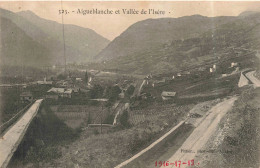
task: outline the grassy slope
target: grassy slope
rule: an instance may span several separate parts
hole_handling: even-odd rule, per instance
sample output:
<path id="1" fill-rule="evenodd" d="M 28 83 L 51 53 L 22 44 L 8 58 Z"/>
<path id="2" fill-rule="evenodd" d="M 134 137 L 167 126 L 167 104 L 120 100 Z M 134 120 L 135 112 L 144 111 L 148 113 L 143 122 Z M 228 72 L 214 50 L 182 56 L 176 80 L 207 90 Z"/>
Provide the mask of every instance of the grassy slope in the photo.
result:
<path id="1" fill-rule="evenodd" d="M 202 167 L 210 167 L 215 168 L 219 167 L 228 168 L 258 167 L 259 167 L 260 146 L 259 145 L 260 136 L 259 129 L 260 128 L 259 121 L 259 107 L 260 90 L 258 89 L 246 88 L 242 93 L 239 99 L 235 103 L 234 107 L 221 122 L 218 131 L 211 139 L 206 145 L 203 150 L 212 150 L 215 152 L 206 153 L 199 155 L 196 159 L 200 161 L 201 160 L 203 164 L 199 165 Z"/>

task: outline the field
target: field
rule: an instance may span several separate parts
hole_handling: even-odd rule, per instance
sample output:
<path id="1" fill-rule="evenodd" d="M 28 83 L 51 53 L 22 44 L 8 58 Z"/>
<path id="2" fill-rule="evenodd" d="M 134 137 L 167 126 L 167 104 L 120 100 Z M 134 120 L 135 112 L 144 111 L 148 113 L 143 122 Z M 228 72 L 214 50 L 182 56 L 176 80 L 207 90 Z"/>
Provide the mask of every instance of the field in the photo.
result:
<path id="1" fill-rule="evenodd" d="M 154 88 L 150 85 L 146 85 L 143 90 L 143 92 L 149 93 L 156 98 L 156 100 L 160 101 L 161 99 L 161 95 L 162 91 L 172 91 L 177 92 L 178 98 L 176 102 L 177 104 L 178 102 L 183 103 L 187 98 L 187 102 L 192 102 L 197 99 L 197 100 L 204 101 L 217 98 L 226 96 L 230 94 L 235 90 L 236 90 L 240 75 L 240 73 L 235 73 L 235 74 L 227 76 L 228 77 L 221 77 L 218 75 L 214 75 L 210 74 L 206 75 L 206 74 L 202 75 L 199 77 L 196 75 L 191 74 L 191 75 L 184 76 L 154 87 Z"/>
<path id="2" fill-rule="evenodd" d="M 102 109 L 100 106 L 82 105 L 57 105 L 55 106 L 51 106 L 51 108 L 54 112 L 57 117 L 63 121 L 70 127 L 72 128 L 87 127 L 87 124 L 98 124 L 101 122 L 101 118 L 100 117 L 102 111 L 102 119 L 103 123 L 107 121 L 105 121 L 109 115 L 109 112 L 107 108 Z"/>
<path id="3" fill-rule="evenodd" d="M 209 101 L 195 107 L 195 104 L 188 104 L 179 106 L 175 104 L 167 104 L 155 103 L 145 108 L 134 110 L 130 110 L 128 113 L 128 121 L 131 126 L 127 128 L 121 126 L 113 127 L 101 134 L 91 128 L 88 128 L 82 131 L 79 139 L 69 145 L 61 146 L 61 157 L 50 162 L 42 165 L 42 167 L 56 167 L 63 166 L 72 167 L 76 166 L 83 167 L 103 167 L 108 168 L 113 167 L 126 160 L 146 147 L 164 134 L 181 121 L 186 118 L 190 110 L 196 111 L 207 110 L 214 105 L 217 101 Z M 150 158 L 152 164 L 154 159 L 157 157 L 170 155 L 180 144 L 173 140 L 177 137 L 181 138 L 188 136 L 193 127 L 188 125 L 187 127 L 183 127 L 185 134 L 177 134 L 171 137 L 165 142 L 165 146 L 157 151 L 157 154 Z"/>
<path id="4" fill-rule="evenodd" d="M 189 105 L 178 106 L 174 104 L 167 104 L 163 105 L 157 104 L 153 104 L 148 107 L 143 109 L 129 111 L 129 120 L 132 125 L 136 125 L 149 122 L 154 123 L 158 123 L 156 122 L 169 126 L 167 125 L 171 125 L 171 123 L 176 122 L 177 118 L 181 118 L 186 115 L 189 110 L 194 106 L 193 104 Z"/>

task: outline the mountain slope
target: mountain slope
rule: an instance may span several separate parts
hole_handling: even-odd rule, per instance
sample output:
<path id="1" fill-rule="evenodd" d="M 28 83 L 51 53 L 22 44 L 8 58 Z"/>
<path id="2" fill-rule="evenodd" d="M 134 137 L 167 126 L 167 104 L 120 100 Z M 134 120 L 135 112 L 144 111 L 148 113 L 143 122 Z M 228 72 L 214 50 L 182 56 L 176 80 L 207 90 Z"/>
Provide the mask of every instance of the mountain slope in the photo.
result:
<path id="1" fill-rule="evenodd" d="M 196 37 L 205 31 L 213 28 L 221 24 L 227 23 L 235 17 L 217 17 L 213 18 L 196 15 L 191 16 L 187 16 L 179 18 L 172 18 L 150 19 L 142 21 L 136 23 L 131 26 L 118 37 L 111 42 L 97 57 L 100 60 L 107 60 L 118 57 L 126 57 L 132 54 L 141 54 L 146 51 L 151 51 L 152 49 L 160 47 L 161 44 L 169 43 L 173 40 L 191 38 Z"/>
<path id="2" fill-rule="evenodd" d="M 175 29 L 169 28 L 161 28 L 156 23 L 150 28 L 144 29 L 144 24 L 151 21 L 147 20 L 130 27 L 121 35 L 110 44 L 100 55 L 102 57 L 108 57 L 103 65 L 103 69 L 139 74 L 156 73 L 165 73 L 187 69 L 196 66 L 203 66 L 203 65 L 226 60 L 245 55 L 245 59 L 249 52 L 259 49 L 259 34 L 260 14 L 258 13 L 244 17 L 226 17 L 208 18 L 199 16 L 190 16 L 194 21 L 188 23 L 183 21 L 178 24 L 174 25 Z M 152 34 L 151 30 L 155 30 L 154 26 L 161 30 Z M 246 60 L 240 60 L 247 62 L 251 60 L 251 58 Z M 159 23 L 161 19 L 153 21 Z M 137 26 L 141 26 L 142 28 L 136 29 Z M 135 38 L 136 43 L 131 40 Z M 203 22 L 199 22 L 200 18 Z M 150 37 L 151 41 L 147 41 Z M 183 30 L 180 30 L 182 26 Z M 127 48 L 131 45 L 131 48 Z M 125 46 L 121 44 L 126 44 Z"/>
<path id="3" fill-rule="evenodd" d="M 34 40 L 30 37 L 22 30 L 15 24 L 10 20 L 6 18 L 2 17 L 0 17 L 0 21 L 1 25 L 0 26 L 1 43 L 0 49 L 1 47 L 1 52 L 0 59 L 1 65 L 30 66 L 35 66 L 33 67 L 48 65 L 52 60 L 51 56 L 50 58 L 49 50 L 41 45 L 41 44 Z"/>
<path id="4" fill-rule="evenodd" d="M 12 12 L 4 9 L 0 9 L 0 16 L 9 20 L 22 30 L 25 34 L 44 48 L 48 50 L 48 56 L 43 54 L 43 57 L 47 57 L 52 58 L 51 61 L 48 59 L 45 59 L 49 61 L 49 65 L 58 64 L 64 64 L 64 50 L 63 41 L 62 24 L 42 19 L 31 12 L 22 12 L 18 14 Z M 101 36 L 95 33 L 93 30 L 87 29 L 72 25 L 65 25 L 65 39 L 66 43 L 65 48 L 65 54 L 68 62 L 84 62 L 91 61 L 98 52 L 107 45 L 109 41 Z"/>
<path id="5" fill-rule="evenodd" d="M 109 42 L 110 41 L 98 34 L 94 31 L 90 29 L 86 28 L 84 28 L 74 25 L 65 24 L 64 27 L 64 32 L 65 42 L 66 46 L 75 51 L 74 55 L 68 55 L 71 56 L 76 57 L 74 61 L 80 62 L 88 60 L 92 61 L 99 52 L 106 47 Z M 56 22 L 47 20 L 39 17 L 30 11 L 24 11 L 17 13 L 20 17 L 21 16 L 29 21 L 49 36 L 55 38 L 58 42 L 63 44 L 63 39 L 62 26 L 63 25 Z"/>

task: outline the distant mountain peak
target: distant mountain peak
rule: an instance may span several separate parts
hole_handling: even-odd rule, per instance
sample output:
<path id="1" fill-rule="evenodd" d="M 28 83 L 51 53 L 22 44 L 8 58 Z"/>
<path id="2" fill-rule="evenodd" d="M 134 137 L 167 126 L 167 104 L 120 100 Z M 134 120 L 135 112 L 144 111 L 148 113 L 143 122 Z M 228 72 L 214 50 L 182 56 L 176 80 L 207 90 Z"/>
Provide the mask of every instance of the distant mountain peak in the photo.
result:
<path id="1" fill-rule="evenodd" d="M 23 15 L 28 15 L 37 16 L 38 17 L 35 13 L 29 10 L 27 10 L 18 12 L 16 13 L 20 15 L 22 14 Z"/>

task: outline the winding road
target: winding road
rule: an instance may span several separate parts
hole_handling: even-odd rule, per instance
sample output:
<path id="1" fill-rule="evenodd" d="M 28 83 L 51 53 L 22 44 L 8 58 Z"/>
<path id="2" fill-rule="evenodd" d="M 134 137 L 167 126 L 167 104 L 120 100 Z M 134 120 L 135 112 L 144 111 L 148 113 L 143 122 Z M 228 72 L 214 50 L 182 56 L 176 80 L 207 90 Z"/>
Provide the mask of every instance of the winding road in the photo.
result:
<path id="1" fill-rule="evenodd" d="M 246 77 L 253 83 L 255 87 L 260 87 L 260 80 L 255 77 L 254 75 L 256 71 L 253 71 L 246 73 Z"/>
<path id="2" fill-rule="evenodd" d="M 234 103 L 237 98 L 238 97 L 233 97 L 231 98 L 226 100 L 216 105 L 209 111 L 208 115 L 195 129 L 182 145 L 177 151 L 177 152 L 168 159 L 170 166 L 168 166 L 173 168 L 176 167 L 173 163 L 176 161 L 186 162 L 195 158 L 197 151 L 201 149 L 206 143 L 213 134 L 214 134 L 218 127 L 218 125 L 220 121 L 225 115 L 229 110 L 231 110 Z M 182 168 L 187 167 L 189 166 L 187 165 L 181 165 Z"/>

